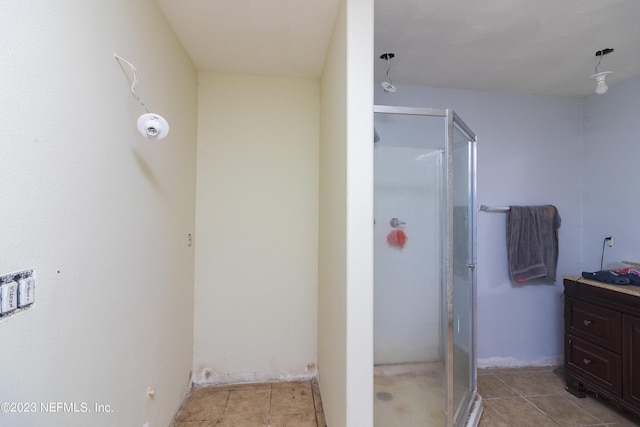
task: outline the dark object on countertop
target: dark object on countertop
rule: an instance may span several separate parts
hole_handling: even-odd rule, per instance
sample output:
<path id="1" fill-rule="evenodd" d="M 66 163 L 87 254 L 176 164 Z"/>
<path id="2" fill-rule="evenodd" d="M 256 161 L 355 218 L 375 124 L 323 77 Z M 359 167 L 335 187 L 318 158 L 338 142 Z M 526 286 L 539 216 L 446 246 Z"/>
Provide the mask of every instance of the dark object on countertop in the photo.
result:
<path id="1" fill-rule="evenodd" d="M 606 283 L 618 285 L 627 285 L 633 282 L 626 275 L 621 275 L 609 270 L 603 270 L 595 272 L 582 272 L 582 277 L 586 279 L 593 280 Z"/>
<path id="2" fill-rule="evenodd" d="M 629 283 L 633 285 L 640 285 L 640 276 L 637 275 L 632 273 L 628 273 L 622 274 L 623 273 L 618 273 L 620 276 L 625 277 L 629 279 Z"/>

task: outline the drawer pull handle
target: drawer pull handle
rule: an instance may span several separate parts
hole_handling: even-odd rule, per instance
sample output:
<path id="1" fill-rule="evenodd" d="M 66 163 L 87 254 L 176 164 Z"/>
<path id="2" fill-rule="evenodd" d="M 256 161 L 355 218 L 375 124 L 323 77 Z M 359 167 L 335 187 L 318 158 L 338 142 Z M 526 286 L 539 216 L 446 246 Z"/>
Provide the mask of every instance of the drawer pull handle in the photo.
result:
<path id="1" fill-rule="evenodd" d="M 583 320 L 583 324 L 586 326 L 589 326 L 592 322 L 588 320 Z"/>
<path id="2" fill-rule="evenodd" d="M 583 363 L 586 365 L 589 365 L 593 362 L 589 359 L 585 359 L 587 358 L 583 359 Z"/>

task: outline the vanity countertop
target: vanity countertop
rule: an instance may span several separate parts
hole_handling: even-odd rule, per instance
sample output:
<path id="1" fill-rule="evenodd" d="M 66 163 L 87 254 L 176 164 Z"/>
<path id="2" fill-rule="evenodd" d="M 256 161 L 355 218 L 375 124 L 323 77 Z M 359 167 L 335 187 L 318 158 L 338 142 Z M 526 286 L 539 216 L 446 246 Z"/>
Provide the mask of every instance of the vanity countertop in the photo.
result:
<path id="1" fill-rule="evenodd" d="M 615 285 L 597 281 L 591 280 L 586 279 L 580 276 L 565 275 L 563 278 L 587 285 L 594 286 L 610 290 L 635 296 L 640 297 L 640 286 L 634 285 Z"/>

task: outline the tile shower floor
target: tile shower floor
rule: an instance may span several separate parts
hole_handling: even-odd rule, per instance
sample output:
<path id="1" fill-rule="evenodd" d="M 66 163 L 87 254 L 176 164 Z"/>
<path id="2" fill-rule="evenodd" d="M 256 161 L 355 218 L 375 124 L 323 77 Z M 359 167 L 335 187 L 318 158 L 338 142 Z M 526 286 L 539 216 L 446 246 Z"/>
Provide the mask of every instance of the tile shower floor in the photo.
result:
<path id="1" fill-rule="evenodd" d="M 444 364 L 439 363 L 419 364 L 382 365 L 374 367 L 374 427 L 384 427 L 445 426 L 445 414 L 444 410 L 446 403 L 445 376 Z"/>
<path id="2" fill-rule="evenodd" d="M 185 404 L 173 423 L 174 427 L 326 427 L 320 394 L 317 381 L 313 379 L 305 381 L 283 382 L 214 386 L 194 389 L 189 395 Z"/>

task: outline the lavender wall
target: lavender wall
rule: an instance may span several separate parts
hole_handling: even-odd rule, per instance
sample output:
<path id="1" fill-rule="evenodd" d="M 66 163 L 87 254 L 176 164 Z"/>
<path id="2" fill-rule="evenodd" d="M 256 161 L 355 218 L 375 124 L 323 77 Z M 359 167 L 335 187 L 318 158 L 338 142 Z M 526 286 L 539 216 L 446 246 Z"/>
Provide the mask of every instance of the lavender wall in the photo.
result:
<path id="1" fill-rule="evenodd" d="M 585 99 L 584 130 L 585 128 L 583 169 L 584 183 L 584 230 L 583 234 L 584 268 L 587 272 L 600 269 L 603 242 L 604 236 L 615 236 L 615 247 L 606 249 L 604 256 L 604 268 L 611 267 L 622 261 L 631 261 L 640 262 L 640 230 L 638 216 L 640 205 L 637 188 L 640 165 L 640 137 L 636 120 L 640 119 L 640 76 L 611 87 L 605 95 L 590 95 Z"/>
<path id="2" fill-rule="evenodd" d="M 508 94 L 403 86 L 394 94 L 387 94 L 376 84 L 375 89 L 375 104 L 382 105 L 453 108 L 478 136 L 478 203 L 493 205 L 523 205 L 552 204 L 558 207 L 562 220 L 557 281 L 553 283 L 542 281 L 520 284 L 511 283 L 508 276 L 505 236 L 506 217 L 504 213 L 478 212 L 478 324 L 478 366 L 503 366 L 560 363 L 562 352 L 562 275 L 580 273 L 582 215 L 581 211 L 583 132 L 583 100 L 578 98 Z"/>

